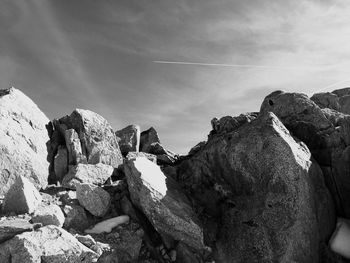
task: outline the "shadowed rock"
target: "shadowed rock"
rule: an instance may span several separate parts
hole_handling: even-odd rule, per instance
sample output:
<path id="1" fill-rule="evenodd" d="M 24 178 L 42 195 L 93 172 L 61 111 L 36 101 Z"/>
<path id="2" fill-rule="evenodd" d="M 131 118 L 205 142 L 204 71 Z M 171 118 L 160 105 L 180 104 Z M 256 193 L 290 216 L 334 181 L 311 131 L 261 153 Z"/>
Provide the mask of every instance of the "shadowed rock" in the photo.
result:
<path id="1" fill-rule="evenodd" d="M 324 241 L 330 236 L 335 221 L 332 200 L 323 180 L 322 173 L 317 164 L 311 161 L 311 154 L 305 145 L 294 140 L 287 130 L 274 114 L 266 113 L 250 123 L 245 124 L 236 130 L 211 139 L 204 148 L 188 160 L 184 161 L 178 169 L 179 180 L 186 188 L 189 195 L 193 197 L 213 220 L 210 225 L 206 224 L 207 243 L 215 243 L 217 250 L 217 262 L 318 262 L 319 256 L 319 241 Z"/>
<path id="2" fill-rule="evenodd" d="M 140 126 L 136 125 L 130 125 L 120 130 L 116 131 L 116 135 L 119 139 L 118 143 L 120 147 L 122 153 L 125 157 L 130 151 L 134 152 L 138 152 L 139 151 L 140 141 Z"/>

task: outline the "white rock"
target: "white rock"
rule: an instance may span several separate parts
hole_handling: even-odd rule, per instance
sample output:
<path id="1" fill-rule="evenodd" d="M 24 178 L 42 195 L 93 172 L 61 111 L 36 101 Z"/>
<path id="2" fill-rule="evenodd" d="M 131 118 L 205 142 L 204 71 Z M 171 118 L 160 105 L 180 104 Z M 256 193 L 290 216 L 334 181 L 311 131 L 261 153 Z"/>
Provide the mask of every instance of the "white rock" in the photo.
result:
<path id="1" fill-rule="evenodd" d="M 118 226 L 119 225 L 124 224 L 129 222 L 129 216 L 125 215 L 121 215 L 123 216 L 120 216 L 108 219 L 98 223 L 91 229 L 87 229 L 83 232 L 90 234 L 97 234 L 107 232 L 105 233 L 110 233 L 114 227 Z"/>
<path id="2" fill-rule="evenodd" d="M 330 245 L 331 250 L 345 258 L 350 259 L 350 220 L 342 218 L 338 218 L 337 225 L 335 230 L 329 242 L 329 247 Z"/>

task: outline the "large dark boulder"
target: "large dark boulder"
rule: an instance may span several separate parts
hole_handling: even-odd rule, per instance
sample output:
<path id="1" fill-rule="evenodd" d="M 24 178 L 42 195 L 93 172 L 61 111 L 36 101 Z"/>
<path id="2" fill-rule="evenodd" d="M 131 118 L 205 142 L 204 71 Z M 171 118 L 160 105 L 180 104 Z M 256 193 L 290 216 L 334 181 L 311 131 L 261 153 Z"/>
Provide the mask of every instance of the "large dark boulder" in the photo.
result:
<path id="1" fill-rule="evenodd" d="M 313 156 L 320 165 L 323 171 L 326 183 L 331 192 L 336 204 L 338 216 L 350 217 L 350 169 L 348 162 L 350 159 L 350 115 L 326 108 L 322 109 L 306 95 L 298 93 L 286 93 L 281 91 L 272 93 L 266 97 L 261 106 L 261 113 L 274 112 L 283 123 L 292 133 L 296 137 L 306 143 Z"/>
<path id="2" fill-rule="evenodd" d="M 317 163 L 312 161 L 311 154 L 305 144 L 297 142 L 274 114 L 270 113 L 264 113 L 257 119 L 242 125 L 233 131 L 212 137 L 202 149 L 187 160 L 183 161 L 177 169 L 177 179 L 185 188 L 187 192 L 202 209 L 202 219 L 205 225 L 206 243 L 217 248 L 214 252 L 217 262 L 318 262 L 319 256 L 320 242 L 326 241 L 331 235 L 335 222 L 333 203 L 330 195 L 324 183 L 322 172 Z"/>

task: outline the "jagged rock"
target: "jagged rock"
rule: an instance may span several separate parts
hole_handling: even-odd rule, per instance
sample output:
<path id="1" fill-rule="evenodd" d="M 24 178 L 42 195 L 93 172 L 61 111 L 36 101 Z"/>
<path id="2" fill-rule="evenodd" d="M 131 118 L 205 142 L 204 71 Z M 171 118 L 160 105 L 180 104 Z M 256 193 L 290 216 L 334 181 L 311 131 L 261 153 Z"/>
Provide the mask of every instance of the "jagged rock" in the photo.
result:
<path id="1" fill-rule="evenodd" d="M 211 119 L 212 130 L 209 136 L 216 134 L 221 134 L 234 131 L 244 124 L 250 122 L 256 118 L 258 114 L 259 113 L 245 113 L 235 117 L 229 116 L 225 116 L 219 119 L 215 118 Z"/>
<path id="2" fill-rule="evenodd" d="M 63 207 L 63 211 L 65 215 L 65 221 L 63 227 L 66 229 L 72 229 L 70 228 L 77 230 L 82 231 L 89 227 L 90 224 L 88 219 L 84 208 L 79 205 L 66 205 Z"/>
<path id="3" fill-rule="evenodd" d="M 77 197 L 81 205 L 92 214 L 100 217 L 104 216 L 107 212 L 110 206 L 111 200 L 110 195 L 104 190 L 100 187 L 95 185 L 89 184 L 83 183 L 85 184 L 78 184 L 76 187 L 77 193 Z"/>
<path id="4" fill-rule="evenodd" d="M 68 150 L 69 161 L 69 165 L 75 165 L 79 163 L 87 163 L 86 157 L 84 156 L 82 152 L 81 143 L 77 132 L 73 129 L 67 129 L 69 130 L 65 130 L 65 137 L 66 147 Z"/>
<path id="5" fill-rule="evenodd" d="M 306 143 L 312 154 L 322 168 L 327 186 L 330 190 L 335 201 L 338 215 L 350 217 L 350 184 L 350 168 L 348 164 L 350 150 L 349 146 L 350 138 L 349 129 L 350 131 L 350 116 L 346 114 L 340 114 L 333 110 L 328 110 L 322 109 L 318 106 L 305 95 L 296 93 L 285 93 L 281 92 L 275 92 L 267 96 L 261 106 L 261 113 L 270 111 L 275 113 L 287 128 L 299 139 Z"/>
<path id="6" fill-rule="evenodd" d="M 5 213 L 13 212 L 19 214 L 30 213 L 34 212 L 37 207 L 41 203 L 42 199 L 41 195 L 31 182 L 25 177 L 21 176 L 17 176 L 16 180 L 11 186 L 7 192 L 5 196 L 4 202 L 2 208 Z"/>
<path id="7" fill-rule="evenodd" d="M 207 225 L 204 221 L 209 245 L 213 243 L 217 250 L 217 262 L 318 262 L 319 256 L 319 243 L 328 239 L 335 222 L 333 206 L 330 194 L 324 184 L 322 173 L 317 164 L 311 160 L 311 155 L 305 144 L 296 142 L 287 130 L 273 113 L 265 113 L 255 120 L 242 126 L 236 130 L 220 136 L 213 137 L 202 150 L 181 164 L 178 169 L 178 179 L 184 186 L 190 196 L 204 208 L 203 212 L 213 218 L 212 225 Z M 209 236 L 210 230 L 218 228 L 213 234 Z"/>
<path id="8" fill-rule="evenodd" d="M 38 224 L 30 224 L 28 220 L 19 218 L 2 218 L 0 221 L 0 243 L 2 243 L 5 241 L 10 239 L 16 235 L 25 232 L 34 230 L 40 227 L 40 225 Z"/>
<path id="9" fill-rule="evenodd" d="M 61 181 L 68 171 L 68 154 L 67 150 L 65 146 L 60 145 L 58 148 L 58 151 L 54 159 L 54 168 L 55 176 L 57 181 Z"/>
<path id="10" fill-rule="evenodd" d="M 61 209 L 58 205 L 52 204 L 50 205 L 42 205 L 37 208 L 33 215 L 32 220 L 33 223 L 41 223 L 43 226 L 48 225 L 54 225 L 60 227 L 62 227 L 65 221 L 65 217 Z"/>
<path id="11" fill-rule="evenodd" d="M 153 154 L 157 156 L 157 163 L 162 164 L 172 164 L 178 159 L 178 155 L 164 148 L 163 145 L 157 142 L 151 144 L 148 149 L 149 153 Z"/>
<path id="12" fill-rule="evenodd" d="M 155 163 L 157 163 L 157 156 L 153 154 L 142 152 L 129 152 L 126 157 L 127 160 L 129 160 L 133 159 L 137 157 L 144 157 L 151 161 Z"/>
<path id="13" fill-rule="evenodd" d="M 188 156 L 191 156 L 198 152 L 206 145 L 206 141 L 202 141 L 198 143 L 198 144 L 191 148 L 189 152 L 188 151 Z"/>
<path id="14" fill-rule="evenodd" d="M 144 157 L 139 157 L 126 161 L 124 167 L 132 202 L 141 210 L 159 233 L 163 233 L 170 236 L 176 240 L 180 240 L 192 247 L 196 249 L 200 249 L 204 247 L 203 240 L 203 233 L 201 227 L 197 224 L 198 220 L 195 215 L 185 196 L 175 182 L 170 178 L 166 178 L 158 166 Z"/>
<path id="15" fill-rule="evenodd" d="M 21 175 L 28 178 L 34 183 L 37 188 L 46 188 L 48 181 L 49 162 L 47 160 L 47 146 L 46 144 L 49 140 L 48 132 L 46 126 L 49 122 L 48 118 L 40 110 L 33 101 L 20 91 L 14 88 L 0 90 L 0 157 L 0 195 L 4 195 L 12 184 L 17 176 Z"/>
<path id="16" fill-rule="evenodd" d="M 50 225 L 38 229 L 37 231 L 27 232 L 20 234 L 0 245 L 0 262 L 5 263 L 37 263 L 46 262 L 59 263 L 64 262 L 71 263 L 84 262 L 88 263 L 97 261 L 98 255 L 94 252 L 83 245 L 73 236 L 66 231 L 56 226 Z"/>
<path id="17" fill-rule="evenodd" d="M 123 156 L 126 156 L 130 151 L 134 152 L 138 152 L 139 151 L 140 141 L 140 126 L 136 125 L 130 125 L 120 130 L 116 131 L 116 135 L 119 139 L 118 143 Z"/>
<path id="18" fill-rule="evenodd" d="M 100 163 L 94 165 L 90 164 L 79 164 L 75 166 L 70 167 L 69 171 L 63 179 L 62 186 L 69 188 L 74 189 L 76 188 L 77 184 L 85 183 L 99 185 L 105 184 L 106 180 L 112 176 L 114 169 L 112 166 Z"/>
<path id="19" fill-rule="evenodd" d="M 102 163 L 110 165 L 116 168 L 123 163 L 123 161 L 115 133 L 110 125 L 103 117 L 98 114 L 88 110 L 76 109 L 70 116 L 62 117 L 59 121 L 67 126 L 68 130 L 72 128 L 78 133 L 82 148 L 82 153 L 86 156 L 88 164 L 93 164 Z"/>
<path id="20" fill-rule="evenodd" d="M 140 151 L 149 153 L 149 148 L 150 148 L 152 143 L 160 143 L 160 142 L 157 131 L 152 127 L 147 130 L 142 132 L 140 138 Z"/>

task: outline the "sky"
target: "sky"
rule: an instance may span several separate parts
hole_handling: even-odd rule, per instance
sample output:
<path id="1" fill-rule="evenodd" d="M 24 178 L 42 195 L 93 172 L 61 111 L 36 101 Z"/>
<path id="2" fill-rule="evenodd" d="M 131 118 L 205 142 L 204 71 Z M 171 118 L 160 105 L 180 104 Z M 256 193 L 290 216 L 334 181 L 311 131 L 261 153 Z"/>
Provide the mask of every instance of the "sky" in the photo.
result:
<path id="1" fill-rule="evenodd" d="M 162 143 L 169 149 L 181 154 L 187 153 L 194 145 L 205 139 L 211 129 L 210 120 L 214 117 L 235 116 L 245 112 L 258 111 L 264 97 L 275 90 L 280 90 L 310 94 L 350 86 L 350 2 L 346 0 L 245 0 L 52 0 L 0 0 L 0 88 L 16 87 L 32 98 L 50 119 L 58 118 L 71 113 L 76 108 L 89 109 L 105 117 L 116 131 L 130 124 L 139 124 L 144 131 L 152 126 L 157 130 Z M 158 63 L 154 61 L 179 62 L 185 63 Z"/>

